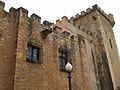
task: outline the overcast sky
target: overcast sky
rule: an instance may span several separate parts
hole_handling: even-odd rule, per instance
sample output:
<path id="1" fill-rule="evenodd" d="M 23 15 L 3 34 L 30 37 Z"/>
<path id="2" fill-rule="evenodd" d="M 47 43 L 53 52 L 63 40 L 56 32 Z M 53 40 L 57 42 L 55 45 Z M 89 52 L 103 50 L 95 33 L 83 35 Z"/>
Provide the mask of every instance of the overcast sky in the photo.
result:
<path id="1" fill-rule="evenodd" d="M 73 16 L 88 8 L 94 6 L 92 5 L 99 4 L 97 5 L 103 9 L 101 10 L 104 10 L 107 14 L 112 13 L 114 16 L 115 21 L 115 25 L 113 29 L 115 36 L 117 44 L 119 51 L 120 54 L 120 11 L 119 6 L 120 8 L 119 0 L 114 0 L 116 1 L 112 0 L 3 0 L 1 1 L 5 2 L 5 10 L 8 11 L 11 7 L 20 8 L 18 7 L 23 7 L 29 11 L 29 17 L 32 13 L 36 13 L 36 14 L 41 17 L 42 21 L 47 20 L 51 22 L 55 22 L 57 19 L 61 19 L 62 16 L 67 16 L 69 19 L 72 15 Z"/>

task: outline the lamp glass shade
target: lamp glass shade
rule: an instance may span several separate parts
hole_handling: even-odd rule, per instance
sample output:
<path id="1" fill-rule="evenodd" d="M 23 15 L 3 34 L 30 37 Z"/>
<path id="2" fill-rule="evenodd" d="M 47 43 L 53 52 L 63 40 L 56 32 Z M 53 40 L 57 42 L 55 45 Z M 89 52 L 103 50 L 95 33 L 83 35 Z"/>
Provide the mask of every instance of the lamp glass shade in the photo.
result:
<path id="1" fill-rule="evenodd" d="M 68 62 L 65 67 L 67 71 L 72 71 L 72 65 Z"/>

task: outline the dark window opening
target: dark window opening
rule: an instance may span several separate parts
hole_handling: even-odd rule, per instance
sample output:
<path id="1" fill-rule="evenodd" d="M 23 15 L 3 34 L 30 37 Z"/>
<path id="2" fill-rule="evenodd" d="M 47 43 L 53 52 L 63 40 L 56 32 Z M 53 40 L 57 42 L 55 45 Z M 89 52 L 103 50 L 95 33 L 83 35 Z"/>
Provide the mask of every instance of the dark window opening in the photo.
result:
<path id="1" fill-rule="evenodd" d="M 97 17 L 96 16 L 92 16 L 93 20 L 97 20 Z"/>
<path id="2" fill-rule="evenodd" d="M 68 60 L 66 59 L 68 59 L 67 56 L 67 52 L 63 51 L 59 51 L 59 65 L 61 70 L 65 70 L 65 66 L 66 66 Z"/>
<path id="3" fill-rule="evenodd" d="M 27 49 L 27 61 L 34 62 L 39 61 L 39 47 L 35 46 L 31 44 L 28 44 Z"/>
<path id="4" fill-rule="evenodd" d="M 93 62 L 94 60 L 94 54 L 92 48 L 91 51 Z"/>
<path id="5" fill-rule="evenodd" d="M 109 39 L 110 47 L 113 48 L 111 39 Z"/>

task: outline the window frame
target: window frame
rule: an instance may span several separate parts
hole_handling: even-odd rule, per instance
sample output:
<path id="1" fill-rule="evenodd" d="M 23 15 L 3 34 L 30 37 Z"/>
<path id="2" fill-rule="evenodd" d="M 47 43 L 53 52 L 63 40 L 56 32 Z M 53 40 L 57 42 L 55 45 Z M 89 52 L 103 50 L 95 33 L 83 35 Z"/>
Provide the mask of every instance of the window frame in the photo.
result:
<path id="1" fill-rule="evenodd" d="M 111 38 L 109 38 L 109 43 L 112 50 L 113 48 L 113 46 Z"/>
<path id="2" fill-rule="evenodd" d="M 27 44 L 27 60 L 28 62 L 32 62 L 32 63 L 39 62 L 40 61 L 40 48 L 37 46 L 30 43 Z M 31 48 L 31 51 L 29 51 L 30 49 L 28 49 L 28 48 Z M 37 50 L 37 53 L 34 50 Z M 36 54 L 35 53 L 36 53 Z M 31 54 L 31 55 L 30 54 Z M 35 55 L 34 55 L 35 54 Z M 29 56 L 30 55 L 30 56 Z"/>
<path id="3" fill-rule="evenodd" d="M 66 71 L 65 67 L 68 61 L 68 51 L 63 49 L 64 50 L 59 50 L 59 67 L 61 71 Z"/>

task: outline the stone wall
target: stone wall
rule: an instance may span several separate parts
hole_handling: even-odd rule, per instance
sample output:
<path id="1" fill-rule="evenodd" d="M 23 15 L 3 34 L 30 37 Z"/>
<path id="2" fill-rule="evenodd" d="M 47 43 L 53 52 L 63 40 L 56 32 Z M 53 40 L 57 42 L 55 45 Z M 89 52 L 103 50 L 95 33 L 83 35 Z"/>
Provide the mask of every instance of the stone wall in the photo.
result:
<path id="1" fill-rule="evenodd" d="M 67 71 L 61 70 L 60 66 L 59 57 L 59 50 L 61 47 L 66 49 L 69 52 L 68 57 L 68 61 L 72 63 L 73 67 L 72 76 L 72 86 L 73 90 L 110 90 L 117 89 L 120 85 L 119 74 L 118 69 L 120 65 L 118 60 L 118 56 L 116 44 L 112 28 L 114 24 L 114 20 L 112 14 L 108 15 L 103 11 L 96 5 L 93 6 L 91 10 L 89 7 L 86 11 L 81 12 L 81 15 L 77 14 L 76 16 L 69 19 L 64 16 L 61 20 L 57 20 L 55 24 L 45 21 L 41 24 L 41 17 L 33 13 L 29 18 L 28 15 L 28 11 L 21 7 L 17 9 L 13 8 L 10 9 L 9 12 L 4 11 L 4 3 L 0 1 L 0 13 L 1 11 L 0 18 L 0 90 L 68 90 Z M 33 45 L 39 47 L 39 61 L 35 62 L 31 62 L 27 60 L 27 47 L 28 43 Z"/>
<path id="2" fill-rule="evenodd" d="M 87 28 L 93 33 L 95 38 L 94 41 L 96 40 L 97 41 L 96 45 L 97 51 L 96 55 L 98 60 L 97 59 L 98 64 L 102 65 L 99 67 L 99 65 L 98 66 L 98 74 L 101 74 L 100 73 L 99 70 L 103 76 L 101 76 L 102 77 L 104 77 L 103 81 L 104 81 L 104 86 L 100 85 L 103 86 L 100 88 L 104 89 L 103 87 L 105 86 L 106 89 L 104 90 L 107 90 L 107 88 L 108 87 L 107 84 L 108 79 L 106 78 L 109 78 L 104 76 L 108 76 L 112 75 L 111 76 L 109 79 L 110 82 L 112 78 L 114 88 L 116 89 L 119 85 L 119 76 L 117 76 L 119 72 L 116 67 L 119 67 L 120 62 L 119 61 L 119 55 L 118 53 L 115 39 L 112 27 L 114 26 L 114 19 L 112 15 L 112 14 L 107 15 L 107 14 L 96 5 L 95 5 L 91 8 L 93 9 L 89 9 L 91 13 L 89 14 L 88 15 L 88 10 L 87 8 L 86 12 L 81 12 L 81 15 L 76 15 L 78 16 L 73 19 L 75 23 L 76 23 L 82 26 L 82 27 L 86 27 Z M 101 55 L 99 54 L 103 52 L 105 51 L 107 56 L 105 57 L 108 59 L 107 62 L 105 58 L 104 57 L 103 61 L 100 60 L 102 60 L 102 56 L 103 56 L 105 55 Z M 112 74 L 108 75 L 104 75 L 105 73 L 108 74 L 109 72 Z M 99 76 L 99 79 L 101 77 L 99 75 L 98 76 Z M 101 84 L 103 83 L 100 80 Z M 108 89 L 109 90 L 111 89 L 109 87 Z M 102 48 L 102 52 L 101 50 Z M 101 59 L 99 59 L 100 57 Z M 102 69 L 100 70 L 100 68 Z M 106 71 L 105 69 L 106 67 Z M 102 72 L 101 70 L 102 70 L 103 70 Z M 105 63 L 106 62 L 106 65 Z M 110 69 L 107 69 L 108 68 Z M 106 83 L 106 86 L 105 84 Z"/>
<path id="3" fill-rule="evenodd" d="M 17 33 L 17 29 L 16 27 L 18 23 L 17 20 L 17 18 L 13 16 L 17 13 L 11 12 L 9 12 L 9 13 L 5 11 L 4 10 L 4 3 L 0 1 L 0 90 L 13 90 L 14 85 L 14 81 L 15 65 L 16 49 Z"/>

